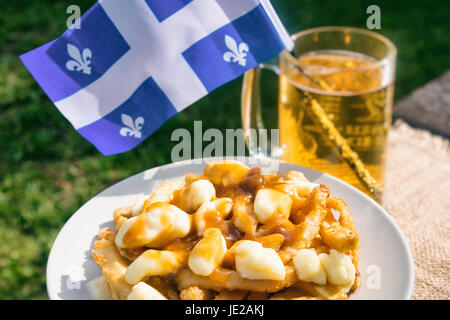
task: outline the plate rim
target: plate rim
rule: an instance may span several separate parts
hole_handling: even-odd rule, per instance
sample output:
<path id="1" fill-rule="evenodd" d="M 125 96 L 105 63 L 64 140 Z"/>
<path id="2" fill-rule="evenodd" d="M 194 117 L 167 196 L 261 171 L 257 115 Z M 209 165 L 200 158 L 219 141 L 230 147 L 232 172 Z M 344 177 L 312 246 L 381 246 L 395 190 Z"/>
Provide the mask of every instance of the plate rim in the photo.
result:
<path id="1" fill-rule="evenodd" d="M 58 242 L 70 223 L 76 216 L 89 202 L 105 193 L 110 189 L 121 183 L 138 175 L 143 174 L 147 174 L 158 169 L 163 168 L 182 166 L 189 164 L 194 164 L 205 163 L 209 161 L 220 160 L 226 160 L 247 161 L 250 159 L 257 159 L 261 160 L 261 158 L 251 157 L 214 157 L 195 159 L 177 161 L 154 167 L 147 169 L 131 175 L 121 180 L 116 182 L 98 193 L 85 202 L 82 206 L 77 209 L 64 224 L 59 231 L 53 242 L 47 261 L 46 268 L 46 283 L 47 293 L 50 300 L 59 300 L 53 287 L 49 282 L 50 274 L 52 270 L 52 265 L 51 261 L 55 260 L 55 253 Z M 378 208 L 381 213 L 393 226 L 399 237 L 402 244 L 406 249 L 406 254 L 408 262 L 408 268 L 409 280 L 407 286 L 406 294 L 402 300 L 410 300 L 413 294 L 415 279 L 415 267 L 412 252 L 408 242 L 401 229 L 399 228 L 394 219 L 381 205 L 360 190 L 346 182 L 330 174 L 322 172 L 318 170 L 297 164 L 281 160 L 268 158 L 264 158 L 264 161 L 277 161 L 284 164 L 296 166 L 301 169 L 305 168 L 319 174 L 324 175 L 339 184 L 343 184 L 354 191 L 360 196 L 364 198 L 373 205 Z"/>

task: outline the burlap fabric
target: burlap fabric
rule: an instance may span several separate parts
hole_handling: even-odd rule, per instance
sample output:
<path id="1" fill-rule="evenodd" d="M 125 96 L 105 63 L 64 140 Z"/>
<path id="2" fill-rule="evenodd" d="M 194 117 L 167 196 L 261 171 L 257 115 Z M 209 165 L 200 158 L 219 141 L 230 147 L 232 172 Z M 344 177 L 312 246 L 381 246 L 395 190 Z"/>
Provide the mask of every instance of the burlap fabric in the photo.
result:
<path id="1" fill-rule="evenodd" d="M 450 299 L 450 167 L 450 152 L 449 141 L 439 136 L 433 136 L 429 132 L 412 128 L 401 120 L 397 120 L 389 134 L 388 152 L 384 198 L 384 207 L 392 216 L 406 237 L 413 254 L 415 269 L 415 283 L 413 299 Z"/>

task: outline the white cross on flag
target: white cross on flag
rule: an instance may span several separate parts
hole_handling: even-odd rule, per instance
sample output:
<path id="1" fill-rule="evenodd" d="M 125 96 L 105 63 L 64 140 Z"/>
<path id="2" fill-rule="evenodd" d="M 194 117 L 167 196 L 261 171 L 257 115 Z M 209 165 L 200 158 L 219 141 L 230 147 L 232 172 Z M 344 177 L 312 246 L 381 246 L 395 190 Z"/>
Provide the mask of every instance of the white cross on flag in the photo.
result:
<path id="1" fill-rule="evenodd" d="M 103 0 L 98 2 L 82 16 L 80 29 L 69 29 L 60 37 L 40 47 L 21 56 L 22 61 L 48 96 L 79 133 L 105 155 L 116 154 L 130 150 L 147 138 L 168 119 L 212 91 L 260 64 L 276 56 L 285 48 L 292 49 L 292 43 L 268 0 Z"/>

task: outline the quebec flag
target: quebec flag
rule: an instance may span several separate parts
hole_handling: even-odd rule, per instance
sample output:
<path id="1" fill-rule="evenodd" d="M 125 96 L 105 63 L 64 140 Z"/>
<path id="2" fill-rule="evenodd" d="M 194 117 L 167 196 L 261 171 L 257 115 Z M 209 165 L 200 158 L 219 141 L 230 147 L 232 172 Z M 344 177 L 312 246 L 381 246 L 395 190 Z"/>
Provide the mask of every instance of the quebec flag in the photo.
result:
<path id="1" fill-rule="evenodd" d="M 80 29 L 68 29 L 61 37 L 19 57 L 48 96 L 79 133 L 105 155 L 117 154 L 130 150 L 147 138 L 168 119 L 212 91 L 260 64 L 276 56 L 285 48 L 292 49 L 291 41 L 268 0 L 103 0 L 98 2 L 82 16 Z"/>

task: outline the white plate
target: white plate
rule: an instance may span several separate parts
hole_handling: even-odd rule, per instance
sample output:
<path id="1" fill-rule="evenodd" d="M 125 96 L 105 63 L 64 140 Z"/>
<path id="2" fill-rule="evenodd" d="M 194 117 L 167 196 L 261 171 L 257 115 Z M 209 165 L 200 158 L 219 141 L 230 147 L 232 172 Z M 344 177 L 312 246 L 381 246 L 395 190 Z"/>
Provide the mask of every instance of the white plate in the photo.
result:
<path id="1" fill-rule="evenodd" d="M 182 178 L 187 172 L 199 173 L 203 171 L 204 164 L 194 164 L 190 161 L 185 161 L 154 168 L 128 178 L 110 187 L 87 202 L 69 219 L 57 236 L 49 256 L 47 267 L 47 288 L 50 299 L 91 299 L 86 283 L 102 274 L 91 257 L 91 251 L 98 231 L 107 226 L 112 227 L 112 213 L 114 209 L 133 204 L 140 193 L 149 194 L 165 180 Z M 326 184 L 333 194 L 343 198 L 350 208 L 360 237 L 360 269 L 362 280 L 362 286 L 351 295 L 349 299 L 410 299 L 414 281 L 413 262 L 409 247 L 403 235 L 387 212 L 373 200 L 357 189 L 334 177 L 311 169 L 288 163 L 280 162 L 278 171 L 284 173 L 288 170 L 301 170 L 307 178 L 314 182 Z M 249 157 L 243 161 L 248 163 Z"/>

